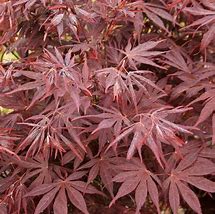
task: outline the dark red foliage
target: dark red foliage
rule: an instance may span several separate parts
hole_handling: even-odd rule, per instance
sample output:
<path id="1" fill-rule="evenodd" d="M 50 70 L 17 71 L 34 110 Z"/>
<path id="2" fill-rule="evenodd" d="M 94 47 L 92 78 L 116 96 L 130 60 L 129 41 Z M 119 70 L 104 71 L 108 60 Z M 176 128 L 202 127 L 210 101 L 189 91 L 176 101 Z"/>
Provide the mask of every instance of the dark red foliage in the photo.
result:
<path id="1" fill-rule="evenodd" d="M 0 48 L 2 54 L 0 68 L 0 107 L 11 109 L 10 113 L 0 115 L 0 214 L 17 214 L 44 213 L 65 214 L 79 210 L 86 214 L 90 212 L 87 207 L 90 200 L 89 194 L 98 195 L 110 207 L 120 198 L 131 197 L 137 214 L 144 212 L 146 205 L 152 203 L 157 213 L 161 213 L 162 207 L 170 207 L 173 213 L 177 214 L 180 207 L 189 206 L 195 213 L 202 214 L 199 197 L 205 192 L 210 194 L 215 192 L 215 113 L 215 0 L 210 0 L 52 0 L 0 0 Z M 7 52 L 13 54 L 17 59 L 9 62 L 4 60 L 4 56 Z M 106 207 L 104 212 L 111 213 L 111 209 Z"/>

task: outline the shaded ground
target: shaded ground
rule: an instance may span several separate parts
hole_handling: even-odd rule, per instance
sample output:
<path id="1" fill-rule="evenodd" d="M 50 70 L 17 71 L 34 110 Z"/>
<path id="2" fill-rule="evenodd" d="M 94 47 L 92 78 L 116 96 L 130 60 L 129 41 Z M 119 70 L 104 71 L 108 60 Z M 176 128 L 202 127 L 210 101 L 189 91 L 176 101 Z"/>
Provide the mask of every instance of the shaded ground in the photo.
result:
<path id="1" fill-rule="evenodd" d="M 204 196 L 206 197 L 202 198 L 201 202 L 202 206 L 203 214 L 215 214 L 215 194 L 213 194 L 213 198 L 212 198 L 208 196 Z"/>

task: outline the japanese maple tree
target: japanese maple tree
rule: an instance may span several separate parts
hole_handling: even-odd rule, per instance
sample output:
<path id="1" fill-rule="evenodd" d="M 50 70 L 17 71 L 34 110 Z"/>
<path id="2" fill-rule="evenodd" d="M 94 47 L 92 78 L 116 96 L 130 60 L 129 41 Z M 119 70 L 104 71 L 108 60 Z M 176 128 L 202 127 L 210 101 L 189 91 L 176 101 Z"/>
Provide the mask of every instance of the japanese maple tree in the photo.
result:
<path id="1" fill-rule="evenodd" d="M 137 213 L 142 213 L 145 206 L 151 203 L 157 213 L 161 213 L 163 207 L 168 207 L 176 214 L 181 207 L 192 210 L 198 214 L 204 213 L 199 198 L 206 193 L 212 197 L 215 190 L 215 67 L 215 1 L 210 0 L 28 0 L 0 0 L 0 158 L 0 214 L 37 214 L 41 213 L 68 214 L 78 210 L 83 213 L 92 213 L 89 208 L 89 198 L 99 196 L 111 207 L 116 201 L 130 200 Z"/>

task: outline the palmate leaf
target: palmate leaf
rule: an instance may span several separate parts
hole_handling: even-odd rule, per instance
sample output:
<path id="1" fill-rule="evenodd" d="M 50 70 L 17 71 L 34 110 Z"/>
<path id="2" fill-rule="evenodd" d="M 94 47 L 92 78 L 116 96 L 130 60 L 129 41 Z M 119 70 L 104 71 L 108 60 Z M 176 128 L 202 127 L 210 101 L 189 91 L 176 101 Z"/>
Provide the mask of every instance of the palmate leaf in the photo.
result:
<path id="1" fill-rule="evenodd" d="M 209 26 L 208 30 L 205 33 L 204 31 L 203 37 L 201 43 L 200 50 L 203 50 L 208 47 L 208 45 L 212 42 L 215 37 L 215 27 L 214 23 L 215 17 L 215 8 L 212 2 L 211 2 L 207 0 L 206 1 L 202 1 L 202 7 L 200 4 L 196 4 L 193 6 L 184 8 L 184 12 L 187 12 L 193 15 L 198 17 L 198 19 L 196 20 L 191 24 L 187 26 L 186 27 L 186 28 L 197 27 L 197 30 L 204 27 Z"/>
<path id="2" fill-rule="evenodd" d="M 157 46 L 157 45 L 163 41 L 164 40 L 158 41 L 150 41 L 140 44 L 135 47 L 133 47 L 129 39 L 127 46 L 126 45 L 125 50 L 120 50 L 124 55 L 125 53 L 125 58 L 127 59 L 129 64 L 132 68 L 136 69 L 137 64 L 145 64 L 161 68 L 163 68 L 154 62 L 153 57 L 160 56 L 164 52 L 152 50 Z"/>
<path id="3" fill-rule="evenodd" d="M 69 94 L 70 98 L 75 104 L 78 111 L 79 109 L 81 100 L 80 95 L 81 91 L 91 97 L 91 93 L 88 88 L 91 86 L 89 79 L 90 72 L 87 64 L 87 60 L 86 58 L 81 72 L 79 72 L 80 68 L 76 67 L 75 59 L 72 55 L 71 49 L 63 56 L 59 50 L 56 47 L 53 54 L 51 51 L 45 50 L 43 55 L 38 59 L 34 62 L 30 63 L 33 69 L 31 70 L 16 70 L 15 75 L 19 76 L 20 78 L 24 76 L 32 80 L 32 81 L 19 85 L 16 89 L 12 90 L 7 93 L 8 95 L 15 94 L 22 91 L 33 91 L 33 97 L 27 109 L 31 107 L 36 103 L 44 100 L 55 95 L 56 99 L 61 98 Z"/>
<path id="4" fill-rule="evenodd" d="M 77 169 L 82 170 L 89 169 L 89 173 L 88 178 L 87 185 L 89 184 L 99 175 L 105 188 L 108 190 L 112 198 L 114 197 L 113 192 L 113 177 L 115 176 L 116 172 L 115 166 L 121 162 L 123 160 L 119 157 L 115 157 L 114 153 L 111 151 L 107 152 L 109 153 L 100 152 L 102 153 L 98 156 L 100 157 L 94 157 L 86 163 L 82 165 Z"/>
<path id="5" fill-rule="evenodd" d="M 42 153 L 41 153 L 33 158 L 29 158 L 25 161 L 23 156 L 21 161 L 17 161 L 18 166 L 19 166 L 26 170 L 23 174 L 22 180 L 23 184 L 28 184 L 29 180 L 31 183 L 28 188 L 31 189 L 35 188 L 40 185 L 50 183 L 58 177 L 56 176 L 60 176 L 67 173 L 67 169 L 64 167 L 54 164 L 50 164 L 49 159 L 52 155 L 47 152 L 45 156 L 45 158 Z"/>
<path id="6" fill-rule="evenodd" d="M 214 110 L 215 96 L 215 90 L 213 89 L 207 91 L 197 98 L 190 103 L 189 106 L 192 105 L 197 102 L 203 101 L 205 102 L 205 106 L 204 107 L 201 111 L 201 113 L 196 124 L 197 125 L 201 123 L 207 119 L 208 119 L 211 114 L 212 114 Z"/>
<path id="7" fill-rule="evenodd" d="M 180 71 L 183 71 L 189 73 L 191 72 L 191 62 L 192 62 L 185 54 L 180 48 L 172 48 L 172 50 L 171 51 L 166 53 L 164 56 L 167 60 L 166 60 L 163 62 L 171 66 L 176 68 Z"/>
<path id="8" fill-rule="evenodd" d="M 25 197 L 32 197 L 40 195 L 43 195 L 36 207 L 34 214 L 39 214 L 45 210 L 49 205 L 50 207 L 51 202 L 54 202 L 53 207 L 54 214 L 67 213 L 68 213 L 68 204 L 67 197 L 68 196 L 69 201 L 76 207 L 83 212 L 83 213 L 88 214 L 88 213 L 85 201 L 83 197 L 82 193 L 97 194 L 102 194 L 102 193 L 92 186 L 78 180 L 87 172 L 74 172 L 66 178 L 64 179 L 59 179 L 52 183 L 48 184 L 42 184 L 37 187 L 36 187 L 26 194 Z"/>
<path id="9" fill-rule="evenodd" d="M 196 213 L 200 214 L 202 213 L 200 203 L 198 198 L 194 191 L 190 187 L 188 184 L 192 185 L 204 191 L 209 192 L 215 192 L 215 183 L 202 176 L 204 176 L 215 172 L 215 165 L 210 159 L 198 157 L 198 152 L 194 152 L 192 155 L 188 154 L 185 156 L 183 158 L 175 168 L 170 171 L 169 177 L 165 180 L 164 184 L 164 188 L 169 191 L 169 202 L 174 214 L 177 214 L 179 209 L 180 201 L 179 197 L 181 196 L 186 202 Z"/>
<path id="10" fill-rule="evenodd" d="M 167 21 L 175 23 L 174 22 L 174 20 L 171 14 L 166 10 L 167 6 L 165 5 L 164 1 L 160 1 L 156 2 L 157 1 L 151 2 L 135 1 L 137 2 L 130 3 L 130 5 L 136 6 L 144 12 L 148 19 L 152 21 L 154 25 L 158 26 L 159 28 L 167 32 L 169 32 L 165 24 Z"/>
<path id="11" fill-rule="evenodd" d="M 124 138 L 132 133 L 133 135 L 132 141 L 130 142 L 130 146 L 127 153 L 127 159 L 131 159 L 136 151 L 137 150 L 141 159 L 142 159 L 141 149 L 143 145 L 147 146 L 151 149 L 160 165 L 163 167 L 163 163 L 164 159 L 162 153 L 163 155 L 161 144 L 161 142 L 169 144 L 176 148 L 177 148 L 185 144 L 183 140 L 176 136 L 176 133 L 180 132 L 190 134 L 192 133 L 186 129 L 187 128 L 164 119 L 169 115 L 177 113 L 182 113 L 190 109 L 182 108 L 178 108 L 174 109 L 166 107 L 158 109 L 148 113 L 137 115 L 138 121 L 128 126 L 122 131 L 120 135 L 116 137 L 114 141 L 110 143 L 107 149 L 116 145 Z"/>
<path id="12" fill-rule="evenodd" d="M 123 72 L 122 72 L 116 68 L 112 67 L 108 67 L 110 68 L 106 68 L 96 71 L 96 73 L 100 81 L 103 82 L 106 94 L 110 87 L 111 89 L 112 87 L 114 99 L 118 99 L 119 95 L 123 94 L 121 93 L 126 93 L 126 92 L 128 89 L 126 83 L 125 84 L 126 74 Z"/>
<path id="13" fill-rule="evenodd" d="M 155 89 L 156 89 L 161 92 L 165 93 L 164 91 L 157 86 L 154 82 L 149 79 L 143 76 L 151 73 L 152 74 L 151 72 L 144 70 L 138 70 L 134 71 L 129 71 L 127 79 L 129 87 L 132 87 L 133 89 L 131 90 L 130 88 L 130 91 L 135 91 L 133 86 L 134 85 L 135 85 L 143 89 L 144 93 L 148 95 L 148 92 L 146 86 L 150 86 Z"/>
<path id="14" fill-rule="evenodd" d="M 21 123 L 23 124 L 32 127 L 31 131 L 30 131 L 28 136 L 21 142 L 17 148 L 16 153 L 24 150 L 27 148 L 26 158 L 31 157 L 41 152 L 45 152 L 46 150 L 51 151 L 55 151 L 55 157 L 59 153 L 61 154 L 66 152 L 66 148 L 70 149 L 76 156 L 82 159 L 82 155 L 80 151 L 75 144 L 77 143 L 78 146 L 80 146 L 81 150 L 86 151 L 86 150 L 75 130 L 72 129 L 72 125 L 67 121 L 66 116 L 63 118 L 58 116 L 61 114 L 54 115 L 57 117 L 50 117 L 51 115 L 48 114 L 44 115 L 37 115 L 27 119 L 32 122 Z M 65 136 L 62 134 L 63 128 L 63 124 L 69 127 L 70 130 L 68 130 L 70 137 Z M 56 120 L 58 121 L 56 124 Z"/>
<path id="15" fill-rule="evenodd" d="M 92 117 L 99 118 L 103 119 L 102 120 L 99 124 L 97 128 L 92 132 L 92 134 L 99 131 L 103 129 L 105 129 L 113 127 L 113 131 L 115 136 L 118 136 L 120 133 L 122 129 L 125 125 L 128 125 L 129 127 L 130 121 L 121 111 L 114 107 L 110 109 L 103 107 L 99 106 L 97 107 L 105 112 L 100 114 L 94 115 L 92 115 Z M 90 115 L 86 116 L 89 117 L 90 117 Z"/>
<path id="16" fill-rule="evenodd" d="M 106 94 L 111 88 L 112 91 L 114 100 L 119 100 L 119 99 L 123 94 L 127 94 L 128 96 L 133 102 L 135 106 L 135 107 L 137 111 L 137 100 L 136 93 L 138 90 L 142 90 L 145 94 L 149 96 L 149 92 L 150 88 L 153 88 L 165 94 L 165 92 L 156 85 L 152 79 L 153 73 L 149 71 L 145 70 L 135 70 L 127 71 L 123 66 L 119 69 L 113 67 L 107 68 L 106 68 L 96 71 L 96 73 L 98 77 L 105 89 Z M 137 59 L 136 56 L 135 59 Z"/>
<path id="17" fill-rule="evenodd" d="M 189 104 L 189 106 L 195 104 L 197 102 L 204 101 L 204 106 L 201 111 L 200 115 L 197 121 L 196 122 L 195 126 L 196 126 L 205 121 L 212 115 L 213 115 L 212 120 L 212 126 L 213 136 L 212 143 L 215 144 L 214 131 L 215 124 L 214 115 L 213 113 L 215 109 L 214 107 L 215 101 L 215 91 L 214 89 L 210 89 L 194 100 Z"/>
<path id="18" fill-rule="evenodd" d="M 147 193 L 149 194 L 152 201 L 156 207 L 157 208 L 157 212 L 160 213 L 159 202 L 158 188 L 157 185 L 160 184 L 158 177 L 148 170 L 147 169 L 143 163 L 138 159 L 134 157 L 131 161 L 123 164 L 120 164 L 116 167 L 121 170 L 113 179 L 114 182 L 117 182 L 122 183 L 116 195 L 113 199 L 109 206 L 111 206 L 118 199 L 135 191 L 136 213 L 140 213 L 140 210 L 146 201 Z"/>
<path id="19" fill-rule="evenodd" d="M 171 92 L 171 99 L 175 99 L 179 96 L 180 96 L 182 97 L 185 92 L 186 96 L 186 100 L 192 97 L 197 98 L 195 97 L 196 93 L 201 95 L 203 90 L 206 92 L 213 88 L 213 85 L 209 83 L 208 85 L 208 79 L 213 79 L 215 74 L 214 71 L 214 65 L 211 63 L 204 63 L 197 67 L 192 62 L 188 64 L 190 65 L 184 66 L 185 69 L 177 67 L 182 71 L 175 72 L 173 76 L 175 76 L 181 80 L 182 82 L 175 87 Z M 180 62 L 180 60 L 175 59 L 175 61 Z M 186 67 L 190 68 L 188 71 Z"/>
<path id="20" fill-rule="evenodd" d="M 19 212 L 21 213 L 22 212 L 26 214 L 29 212 L 27 211 L 33 211 L 28 209 L 29 205 L 34 206 L 34 203 L 32 199 L 30 198 L 25 198 L 24 196 L 28 191 L 27 187 L 23 184 L 17 182 L 12 185 L 15 185 L 14 189 L 9 190 L 9 194 L 14 195 L 11 197 L 11 201 L 10 198 L 8 202 L 12 204 L 8 210 L 12 213 Z M 16 203 L 14 203 L 13 198 L 13 197 L 17 200 Z"/>
<path id="21" fill-rule="evenodd" d="M 171 14 L 166 11 L 165 8 L 160 5 L 149 3 L 145 3 L 143 7 L 143 10 L 147 17 L 156 25 L 167 32 L 168 34 L 169 32 L 167 28 L 164 24 L 165 23 L 162 19 L 166 20 L 164 21 L 169 21 L 174 23 L 174 20 Z"/>
<path id="22" fill-rule="evenodd" d="M 41 153 L 32 160 L 30 160 L 22 161 L 18 164 L 27 169 L 23 175 L 23 183 L 27 183 L 28 181 L 32 179 L 31 185 L 28 187 L 33 188 L 39 186 L 44 183 L 48 183 L 52 182 L 53 178 L 52 175 L 52 168 L 53 167 L 49 166 L 48 160 L 49 156 L 48 154 L 45 159 Z"/>

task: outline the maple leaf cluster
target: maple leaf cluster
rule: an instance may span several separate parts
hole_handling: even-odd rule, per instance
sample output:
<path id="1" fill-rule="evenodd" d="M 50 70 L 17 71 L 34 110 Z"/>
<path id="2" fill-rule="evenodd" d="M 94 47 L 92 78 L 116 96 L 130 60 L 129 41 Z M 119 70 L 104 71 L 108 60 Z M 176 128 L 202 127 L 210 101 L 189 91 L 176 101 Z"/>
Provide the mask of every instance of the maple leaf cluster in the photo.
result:
<path id="1" fill-rule="evenodd" d="M 203 191 L 209 194 L 215 192 L 214 176 L 215 172 L 215 63 L 214 59 L 215 49 L 215 0 L 138 0 L 134 1 L 124 0 L 10 0 L 2 0 L 0 4 L 0 45 L 2 52 L 0 58 L 0 104 L 2 108 L 10 109 L 9 113 L 0 113 L 0 214 L 36 214 L 43 213 L 66 214 L 78 208 L 82 213 L 89 214 L 87 194 L 99 195 L 109 202 L 109 207 L 125 196 L 133 198 L 136 214 L 141 213 L 146 201 L 152 201 L 157 213 L 161 213 L 162 204 L 171 208 L 173 213 L 177 214 L 180 207 L 190 207 L 195 213 L 202 214 L 199 198 Z M 17 60 L 5 61 L 4 56 L 8 53 L 14 54 Z"/>

